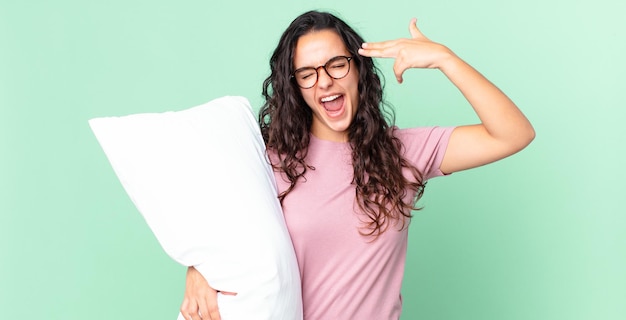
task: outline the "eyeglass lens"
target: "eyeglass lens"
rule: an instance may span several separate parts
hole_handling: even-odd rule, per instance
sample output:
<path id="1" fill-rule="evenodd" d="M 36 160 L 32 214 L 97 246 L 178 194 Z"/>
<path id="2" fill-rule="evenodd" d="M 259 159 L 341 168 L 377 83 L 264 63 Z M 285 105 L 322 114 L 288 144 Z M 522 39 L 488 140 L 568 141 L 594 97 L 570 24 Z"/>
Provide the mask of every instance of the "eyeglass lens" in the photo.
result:
<path id="1" fill-rule="evenodd" d="M 339 79 L 344 77 L 348 74 L 350 67 L 350 57 L 338 56 L 333 58 L 332 58 L 324 65 L 316 68 L 312 67 L 307 67 L 296 70 L 294 76 L 298 85 L 302 88 L 312 88 L 317 82 L 320 69 L 324 69 L 329 76 L 334 79 Z"/>

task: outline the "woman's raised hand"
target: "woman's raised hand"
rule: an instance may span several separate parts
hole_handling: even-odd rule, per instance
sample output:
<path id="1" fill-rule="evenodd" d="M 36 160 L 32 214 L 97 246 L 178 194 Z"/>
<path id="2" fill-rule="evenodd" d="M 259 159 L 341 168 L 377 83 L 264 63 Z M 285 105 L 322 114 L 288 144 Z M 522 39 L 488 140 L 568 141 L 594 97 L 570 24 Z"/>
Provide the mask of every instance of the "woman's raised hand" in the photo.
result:
<path id="1" fill-rule="evenodd" d="M 410 38 L 363 44 L 358 53 L 364 56 L 395 59 L 393 69 L 398 82 L 402 83 L 402 75 L 408 68 L 438 68 L 460 91 L 470 104 L 480 119 L 480 124 L 456 127 L 451 135 L 444 158 L 440 166 L 441 172 L 450 173 L 480 166 L 503 158 L 513 154 L 524 148 L 534 139 L 535 133 L 529 121 L 511 100 L 493 84 L 475 69 L 457 56 L 448 48 L 432 41 L 422 34 L 416 24 L 417 19 L 412 19 L 409 26 Z"/>
<path id="2" fill-rule="evenodd" d="M 432 41 L 422 34 L 416 25 L 417 19 L 412 18 L 409 25 L 410 38 L 402 38 L 388 41 L 363 43 L 359 50 L 359 54 L 369 57 L 384 58 L 393 58 L 395 61 L 393 68 L 396 78 L 400 84 L 403 80 L 402 75 L 408 68 L 440 68 L 442 64 L 447 59 L 455 57 L 454 53 L 446 47 L 438 43 Z"/>

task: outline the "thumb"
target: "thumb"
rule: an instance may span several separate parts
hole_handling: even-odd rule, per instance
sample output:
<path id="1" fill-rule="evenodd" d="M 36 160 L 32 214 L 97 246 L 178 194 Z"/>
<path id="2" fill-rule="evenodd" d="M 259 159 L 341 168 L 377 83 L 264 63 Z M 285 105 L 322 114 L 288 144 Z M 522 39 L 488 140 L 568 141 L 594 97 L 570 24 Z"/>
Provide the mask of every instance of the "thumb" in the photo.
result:
<path id="1" fill-rule="evenodd" d="M 422 38 L 427 39 L 419 29 L 418 30 L 417 24 L 417 20 L 416 18 L 412 18 L 409 25 L 409 31 L 411 35 L 412 38 L 415 39 Z"/>

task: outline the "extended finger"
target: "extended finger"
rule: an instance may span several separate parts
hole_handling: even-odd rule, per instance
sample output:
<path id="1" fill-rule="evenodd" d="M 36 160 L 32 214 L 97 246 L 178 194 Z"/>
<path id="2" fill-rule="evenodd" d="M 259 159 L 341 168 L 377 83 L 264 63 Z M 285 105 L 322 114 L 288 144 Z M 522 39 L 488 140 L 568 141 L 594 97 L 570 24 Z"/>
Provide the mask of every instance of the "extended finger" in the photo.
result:
<path id="1" fill-rule="evenodd" d="M 399 41 L 399 39 L 393 39 L 395 40 L 390 40 L 375 42 L 368 42 L 362 43 L 362 48 L 367 49 L 382 49 L 392 47 L 396 45 Z"/>
<path id="2" fill-rule="evenodd" d="M 390 56 L 382 54 L 383 51 L 381 50 L 373 50 L 360 48 L 358 51 L 359 54 L 366 57 L 381 58 L 389 58 Z"/>
<path id="3" fill-rule="evenodd" d="M 358 54 L 369 57 L 388 58 L 392 58 L 396 56 L 397 52 L 397 48 L 392 46 L 393 47 L 381 47 L 377 48 L 364 44 L 363 47 L 358 50 Z"/>

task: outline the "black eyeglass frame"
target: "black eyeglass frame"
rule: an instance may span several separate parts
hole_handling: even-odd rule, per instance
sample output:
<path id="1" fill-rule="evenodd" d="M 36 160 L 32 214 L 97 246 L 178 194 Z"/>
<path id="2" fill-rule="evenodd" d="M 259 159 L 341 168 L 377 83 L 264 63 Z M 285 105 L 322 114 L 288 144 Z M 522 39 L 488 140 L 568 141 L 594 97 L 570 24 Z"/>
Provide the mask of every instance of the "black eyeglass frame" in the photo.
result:
<path id="1" fill-rule="evenodd" d="M 333 79 L 341 79 L 345 77 L 349 74 L 351 67 L 351 62 L 353 58 L 352 56 L 335 56 L 327 61 L 324 65 L 321 65 L 317 67 L 303 67 L 295 70 L 291 75 L 291 77 L 300 88 L 304 89 L 308 89 L 314 87 L 317 83 L 319 79 L 319 68 L 323 68 L 327 75 Z M 348 65 L 348 69 L 344 75 L 340 77 L 334 77 L 328 72 L 327 67 L 330 63 L 336 61 L 339 57 L 347 60 Z M 309 70 L 307 69 L 315 70 L 316 74 L 316 78 L 314 83 L 310 86 L 306 87 L 301 86 L 298 82 L 296 78 L 296 73 L 297 73 L 303 70 Z"/>

